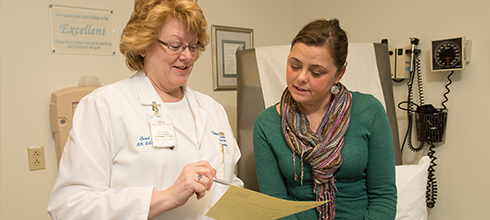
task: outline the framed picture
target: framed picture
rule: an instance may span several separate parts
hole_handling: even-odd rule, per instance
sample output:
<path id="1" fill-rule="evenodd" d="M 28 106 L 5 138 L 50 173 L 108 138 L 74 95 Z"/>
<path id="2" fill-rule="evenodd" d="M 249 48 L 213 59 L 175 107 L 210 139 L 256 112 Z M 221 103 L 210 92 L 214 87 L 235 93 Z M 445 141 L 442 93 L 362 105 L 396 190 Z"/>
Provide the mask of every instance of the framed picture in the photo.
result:
<path id="1" fill-rule="evenodd" d="M 213 83 L 214 91 L 219 90 L 236 90 L 237 84 L 236 56 L 236 52 L 240 50 L 249 49 L 253 48 L 253 29 L 212 25 L 212 48 L 213 70 Z"/>

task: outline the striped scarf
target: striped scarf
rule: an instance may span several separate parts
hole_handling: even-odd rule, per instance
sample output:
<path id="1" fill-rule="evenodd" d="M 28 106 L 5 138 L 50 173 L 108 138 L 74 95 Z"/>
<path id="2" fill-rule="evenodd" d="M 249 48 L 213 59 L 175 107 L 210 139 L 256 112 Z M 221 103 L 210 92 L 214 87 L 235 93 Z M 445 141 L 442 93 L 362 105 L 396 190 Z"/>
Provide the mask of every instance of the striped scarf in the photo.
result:
<path id="1" fill-rule="evenodd" d="M 339 83 L 340 92 L 336 95 L 332 95 L 333 97 L 329 103 L 328 108 L 320 124 L 316 133 L 311 131 L 309 127 L 309 123 L 305 115 L 298 108 L 287 87 L 283 93 L 281 101 L 281 112 L 283 133 L 287 142 L 293 153 L 294 175 L 297 182 L 298 178 L 296 171 L 296 162 L 295 155 L 298 154 L 301 158 L 301 185 L 303 182 L 303 161 L 307 162 L 311 165 L 314 179 L 314 192 L 316 195 L 316 201 L 329 201 L 323 205 L 316 208 L 318 209 L 320 219 L 335 219 L 335 201 L 337 190 L 335 182 L 334 172 L 339 168 L 342 163 L 342 159 L 340 152 L 344 143 L 344 136 L 350 123 L 351 98 L 350 94 L 346 87 Z"/>

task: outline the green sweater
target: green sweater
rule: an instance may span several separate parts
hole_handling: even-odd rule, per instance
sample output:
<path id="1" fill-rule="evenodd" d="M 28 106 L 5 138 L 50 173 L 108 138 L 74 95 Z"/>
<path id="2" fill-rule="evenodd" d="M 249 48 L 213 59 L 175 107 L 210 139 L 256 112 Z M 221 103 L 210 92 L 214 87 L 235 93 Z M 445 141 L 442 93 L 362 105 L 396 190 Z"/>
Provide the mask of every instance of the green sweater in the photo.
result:
<path id="1" fill-rule="evenodd" d="M 341 152 L 343 163 L 335 173 L 338 192 L 336 199 L 336 219 L 354 220 L 361 219 L 388 220 L 394 219 L 396 214 L 397 194 L 395 179 L 394 149 L 391 129 L 387 115 L 381 103 L 374 96 L 352 91 L 352 104 L 350 125 L 345 136 L 345 142 Z M 304 165 L 304 174 L 303 185 L 294 179 L 292 152 L 286 142 L 281 126 L 281 117 L 277 112 L 275 106 L 271 106 L 259 114 L 255 122 L 253 139 L 256 168 L 260 191 L 273 197 L 297 201 L 312 201 L 316 199 L 313 190 L 314 186 L 311 167 L 306 161 Z M 283 219 L 300 219 L 311 220 L 318 219 L 318 212 L 314 208 L 291 216 L 286 217 Z M 296 172 L 299 180 L 301 173 L 301 158 L 296 154 Z"/>

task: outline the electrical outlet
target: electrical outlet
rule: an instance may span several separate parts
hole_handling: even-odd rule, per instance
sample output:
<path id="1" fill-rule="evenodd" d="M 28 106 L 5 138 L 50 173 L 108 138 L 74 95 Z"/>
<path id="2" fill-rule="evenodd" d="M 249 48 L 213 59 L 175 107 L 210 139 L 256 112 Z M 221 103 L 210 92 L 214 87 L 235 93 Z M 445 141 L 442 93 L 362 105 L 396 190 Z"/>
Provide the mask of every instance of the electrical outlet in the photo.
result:
<path id="1" fill-rule="evenodd" d="M 28 153 L 28 157 L 29 169 L 31 171 L 45 169 L 45 165 L 44 148 L 43 146 L 33 146 L 27 148 Z"/>

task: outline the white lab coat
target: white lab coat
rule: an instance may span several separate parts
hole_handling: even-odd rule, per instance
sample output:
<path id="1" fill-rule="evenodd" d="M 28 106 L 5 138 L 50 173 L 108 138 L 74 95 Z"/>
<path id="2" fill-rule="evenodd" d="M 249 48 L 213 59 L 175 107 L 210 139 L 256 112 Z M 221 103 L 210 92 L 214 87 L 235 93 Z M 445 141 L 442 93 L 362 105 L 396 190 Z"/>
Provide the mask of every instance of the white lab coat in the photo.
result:
<path id="1" fill-rule="evenodd" d="M 173 184 L 186 164 L 202 160 L 208 161 L 217 171 L 217 177 L 243 186 L 243 182 L 234 175 L 234 168 L 241 155 L 228 120 L 226 113 L 221 105 L 208 96 L 192 90 L 184 85 L 184 92 L 194 115 L 198 139 L 197 143 L 187 135 L 179 121 L 173 121 L 177 140 L 177 147 L 172 150 L 168 148 L 154 148 L 151 143 L 150 132 L 147 117 L 152 112 L 152 100 L 157 103 L 162 114 L 169 113 L 144 72 L 140 71 L 132 77 L 120 81 L 97 89 L 82 99 L 77 107 L 73 125 L 60 162 L 58 177 L 48 203 L 48 211 L 53 219 L 131 219 L 147 219 L 152 192 L 166 189 Z M 164 213 L 155 219 L 209 219 L 204 215 L 224 193 L 229 187 L 214 183 L 212 189 L 199 201 L 193 195 L 185 205 Z M 225 147 L 221 154 L 221 145 Z"/>

